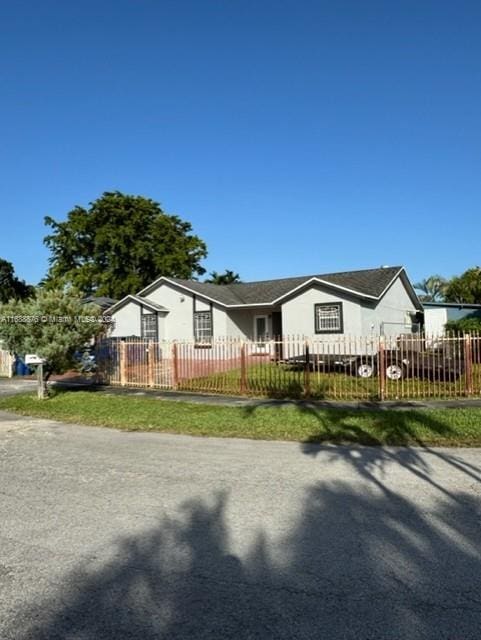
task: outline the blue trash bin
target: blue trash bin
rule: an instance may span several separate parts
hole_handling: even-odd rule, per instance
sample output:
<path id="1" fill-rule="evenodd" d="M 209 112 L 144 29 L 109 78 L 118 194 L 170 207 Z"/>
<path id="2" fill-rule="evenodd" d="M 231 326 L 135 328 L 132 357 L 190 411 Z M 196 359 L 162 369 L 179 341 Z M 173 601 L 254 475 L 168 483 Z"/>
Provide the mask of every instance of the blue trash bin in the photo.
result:
<path id="1" fill-rule="evenodd" d="M 14 368 L 15 372 L 15 375 L 19 376 L 23 376 L 30 375 L 31 371 L 29 367 L 25 364 L 24 359 L 19 356 L 17 356 L 15 362 Z"/>

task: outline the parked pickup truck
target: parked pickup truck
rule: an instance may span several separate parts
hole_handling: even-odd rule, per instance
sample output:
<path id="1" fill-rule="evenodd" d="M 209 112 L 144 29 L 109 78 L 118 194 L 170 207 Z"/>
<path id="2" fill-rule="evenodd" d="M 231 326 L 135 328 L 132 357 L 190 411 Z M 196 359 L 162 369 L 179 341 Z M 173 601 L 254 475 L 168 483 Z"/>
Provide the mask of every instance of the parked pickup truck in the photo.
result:
<path id="1" fill-rule="evenodd" d="M 460 343 L 444 341 L 427 346 L 424 340 L 404 340 L 400 337 L 393 348 L 387 348 L 382 352 L 377 352 L 370 355 L 334 354 L 311 353 L 307 348 L 305 353 L 290 357 L 279 362 L 292 369 L 304 369 L 308 367 L 310 371 L 320 372 L 339 371 L 362 378 L 369 378 L 378 374 L 380 366 L 383 366 L 385 377 L 390 380 L 400 380 L 407 377 L 427 378 L 445 381 L 457 380 L 465 371 L 464 351 Z"/>

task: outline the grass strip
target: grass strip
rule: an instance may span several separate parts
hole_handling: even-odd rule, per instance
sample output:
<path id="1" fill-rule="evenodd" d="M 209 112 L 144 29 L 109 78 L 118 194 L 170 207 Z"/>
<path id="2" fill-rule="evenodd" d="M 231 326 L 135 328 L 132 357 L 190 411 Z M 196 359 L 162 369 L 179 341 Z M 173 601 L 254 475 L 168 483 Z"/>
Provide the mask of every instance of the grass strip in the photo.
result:
<path id="1" fill-rule="evenodd" d="M 206 405 L 166 400 L 160 398 L 121 396 L 98 391 L 57 391 L 48 400 L 40 401 L 32 394 L 22 394 L 0 399 L 0 409 L 26 415 L 85 425 L 110 427 L 132 431 L 153 431 L 204 436 L 296 441 L 318 443 L 354 443 L 367 445 L 470 446 L 481 446 L 481 408 L 444 409 L 370 410 L 323 408 L 302 404 L 295 405 L 230 407 Z"/>

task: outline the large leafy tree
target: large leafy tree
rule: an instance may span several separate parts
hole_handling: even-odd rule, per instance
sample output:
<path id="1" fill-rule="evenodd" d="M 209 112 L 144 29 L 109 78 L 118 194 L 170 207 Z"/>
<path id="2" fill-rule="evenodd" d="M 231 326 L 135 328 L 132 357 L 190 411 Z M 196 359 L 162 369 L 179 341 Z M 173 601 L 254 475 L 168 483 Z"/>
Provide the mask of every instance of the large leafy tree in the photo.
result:
<path id="1" fill-rule="evenodd" d="M 209 277 L 205 282 L 210 283 L 222 285 L 237 283 L 241 282 L 239 274 L 234 272 L 230 270 L 226 270 L 223 274 L 219 273 L 215 271 L 210 272 Z"/>
<path id="2" fill-rule="evenodd" d="M 5 303 L 12 299 L 17 300 L 26 298 L 34 294 L 34 287 L 25 283 L 25 281 L 20 279 L 15 276 L 14 267 L 10 262 L 0 258 L 0 303 Z"/>
<path id="3" fill-rule="evenodd" d="M 420 300 L 426 302 L 442 302 L 444 299 L 448 282 L 446 279 L 439 275 L 433 275 L 413 285 L 415 289 L 421 292 L 419 296 Z"/>
<path id="4" fill-rule="evenodd" d="M 448 321 L 445 326 L 446 330 L 451 331 L 458 333 L 474 333 L 478 335 L 481 334 L 481 317 L 471 316 L 472 317 L 467 317 L 456 320 Z M 481 353 L 479 354 L 476 353 L 477 357 L 481 357 Z"/>
<path id="5" fill-rule="evenodd" d="M 481 267 L 473 267 L 464 272 L 462 275 L 452 278 L 446 290 L 445 298 L 447 302 L 454 302 L 470 304 L 481 304 Z"/>
<path id="6" fill-rule="evenodd" d="M 105 331 L 107 327 L 104 323 L 97 306 L 82 304 L 81 299 L 71 292 L 53 291 L 38 289 L 34 297 L 21 301 L 13 301 L 0 305 L 0 337 L 3 347 L 14 353 L 22 354 L 31 353 L 37 354 L 46 360 L 46 371 L 61 373 L 75 366 L 76 362 L 74 355 L 76 351 L 80 350 L 95 336 Z"/>
<path id="7" fill-rule="evenodd" d="M 178 216 L 165 214 L 157 202 L 140 196 L 126 195 L 118 192 L 106 192 L 86 209 L 78 206 L 68 213 L 66 222 L 58 222 L 47 215 L 44 222 L 52 228 L 52 233 L 44 238 L 44 242 L 51 251 L 50 267 L 44 282 L 46 287 L 55 288 L 73 286 L 87 296 L 93 294 L 118 298 L 135 293 L 161 275 L 185 278 L 206 273 L 200 262 L 207 254 L 206 245 L 199 237 L 191 234 L 191 223 L 181 220 Z"/>

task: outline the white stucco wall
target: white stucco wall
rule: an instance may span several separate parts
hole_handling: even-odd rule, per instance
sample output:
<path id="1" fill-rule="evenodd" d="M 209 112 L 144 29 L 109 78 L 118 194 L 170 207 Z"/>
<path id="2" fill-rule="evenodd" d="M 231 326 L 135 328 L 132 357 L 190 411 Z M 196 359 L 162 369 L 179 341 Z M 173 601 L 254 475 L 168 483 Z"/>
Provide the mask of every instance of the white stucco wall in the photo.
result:
<path id="1" fill-rule="evenodd" d="M 143 307 L 134 301 L 130 301 L 123 307 L 111 314 L 114 321 L 114 324 L 110 334 L 111 337 L 118 337 L 141 336 L 141 315 L 146 314 L 151 314 L 153 310 Z M 158 335 L 160 340 L 162 340 L 165 332 L 164 326 L 166 313 L 158 312 L 157 323 L 158 321 Z"/>
<path id="2" fill-rule="evenodd" d="M 115 312 L 111 314 L 114 324 L 110 334 L 113 337 L 122 337 L 136 335 L 140 336 L 141 329 L 140 320 L 140 308 L 138 304 L 130 302 Z"/>
<path id="3" fill-rule="evenodd" d="M 165 318 L 164 330 L 163 334 L 165 339 L 193 340 L 193 326 L 194 294 L 166 283 L 162 283 L 159 287 L 143 297 L 163 306 L 170 311 Z M 212 307 L 213 315 L 213 326 L 214 338 L 221 338 L 228 337 L 246 339 L 253 339 L 254 327 L 254 315 L 268 315 L 268 332 L 272 335 L 272 309 L 261 307 L 247 310 L 227 309 L 213 303 Z M 210 301 L 195 293 L 195 311 L 207 311 L 211 308 Z"/>
<path id="4" fill-rule="evenodd" d="M 283 332 L 285 336 L 301 335 L 307 338 L 320 339 L 328 341 L 336 338 L 340 334 L 315 334 L 315 325 L 314 305 L 319 303 L 342 302 L 343 306 L 343 318 L 344 334 L 353 335 L 360 335 L 362 329 L 360 304 L 343 293 L 334 292 L 330 290 L 324 289 L 317 285 L 313 286 L 286 302 L 282 306 L 282 314 Z"/>
<path id="5" fill-rule="evenodd" d="M 444 327 L 448 319 L 447 308 L 424 308 L 425 331 L 426 335 L 443 335 L 445 331 Z"/>
<path id="6" fill-rule="evenodd" d="M 272 309 L 259 307 L 259 308 L 246 310 L 242 309 L 229 310 L 226 316 L 226 334 L 228 337 L 232 337 L 249 340 L 254 338 L 254 319 L 256 315 L 267 316 L 268 330 L 269 335 L 272 335 Z"/>
<path id="7" fill-rule="evenodd" d="M 166 316 L 164 322 L 163 338 L 167 340 L 193 340 L 193 327 L 194 295 L 189 292 L 165 283 L 163 283 L 154 290 L 143 297 L 159 304 L 166 308 L 169 312 Z M 213 313 L 213 325 L 214 337 L 222 337 L 226 335 L 226 314 L 223 309 L 214 304 L 212 309 Z M 195 295 L 195 311 L 208 311 L 210 308 L 210 302 L 197 294 Z"/>
<path id="8" fill-rule="evenodd" d="M 361 336 L 380 335 L 381 331 L 386 335 L 395 335 L 412 332 L 412 326 L 410 313 L 415 313 L 417 309 L 410 297 L 401 278 L 397 278 L 390 288 L 379 302 L 356 299 L 344 294 L 340 291 L 336 292 L 315 285 L 282 305 L 283 335 L 301 335 L 319 340 L 333 341 L 341 334 L 315 334 L 314 317 L 314 305 L 318 303 L 343 302 L 343 334 L 347 336 Z"/>
<path id="9" fill-rule="evenodd" d="M 402 333 L 411 333 L 412 329 L 411 316 L 408 314 L 416 312 L 416 308 L 407 291 L 402 280 L 398 277 L 384 296 L 377 304 L 364 303 L 361 310 L 362 320 L 362 331 L 363 335 L 379 335 L 382 333 L 387 336 L 394 335 L 396 336 Z"/>

